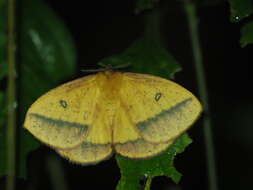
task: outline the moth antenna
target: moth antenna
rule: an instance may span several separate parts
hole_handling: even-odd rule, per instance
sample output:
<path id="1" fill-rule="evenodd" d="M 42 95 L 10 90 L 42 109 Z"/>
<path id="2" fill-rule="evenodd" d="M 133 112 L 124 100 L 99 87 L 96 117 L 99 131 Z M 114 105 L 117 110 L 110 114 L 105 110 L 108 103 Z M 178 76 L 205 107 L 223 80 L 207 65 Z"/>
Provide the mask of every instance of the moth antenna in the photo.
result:
<path id="1" fill-rule="evenodd" d="M 104 62 L 99 62 L 98 65 L 104 68 L 108 67 L 109 65 L 107 64 L 102 63 Z M 110 65 L 110 66 L 111 66 L 112 65 Z"/>
<path id="2" fill-rule="evenodd" d="M 93 69 L 84 69 L 80 71 L 85 72 L 98 72 L 110 70 L 120 69 L 128 67 L 132 64 L 128 63 L 119 65 L 113 66 L 109 64 L 105 64 L 102 62 L 100 62 L 97 64 L 103 68 Z"/>
<path id="3" fill-rule="evenodd" d="M 120 69 L 125 68 L 131 66 L 131 63 L 124 63 L 126 64 L 117 65 L 112 68 L 116 69 Z"/>
<path id="4" fill-rule="evenodd" d="M 109 70 L 106 68 L 99 68 L 97 69 L 83 69 L 80 71 L 85 72 L 99 72 Z"/>

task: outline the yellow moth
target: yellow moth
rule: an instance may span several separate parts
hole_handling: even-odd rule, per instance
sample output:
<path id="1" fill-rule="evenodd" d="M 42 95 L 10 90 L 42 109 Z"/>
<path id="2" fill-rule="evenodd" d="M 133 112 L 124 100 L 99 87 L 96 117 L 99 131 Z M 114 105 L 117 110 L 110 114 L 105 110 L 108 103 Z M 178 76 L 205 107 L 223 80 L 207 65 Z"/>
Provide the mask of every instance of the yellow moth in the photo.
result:
<path id="1" fill-rule="evenodd" d="M 140 159 L 154 156 L 160 153 L 169 147 L 175 140 L 178 137 L 190 127 L 199 116 L 202 108 L 200 103 L 193 94 L 179 85 L 169 80 L 154 76 L 145 74 L 128 73 L 116 72 L 108 70 L 96 74 L 87 76 L 64 84 L 50 91 L 34 102 L 27 112 L 24 127 L 34 135 L 39 140 L 55 149 L 59 154 L 73 162 L 84 164 L 93 164 L 99 162 L 108 158 L 115 152 L 125 157 L 136 159 Z"/>

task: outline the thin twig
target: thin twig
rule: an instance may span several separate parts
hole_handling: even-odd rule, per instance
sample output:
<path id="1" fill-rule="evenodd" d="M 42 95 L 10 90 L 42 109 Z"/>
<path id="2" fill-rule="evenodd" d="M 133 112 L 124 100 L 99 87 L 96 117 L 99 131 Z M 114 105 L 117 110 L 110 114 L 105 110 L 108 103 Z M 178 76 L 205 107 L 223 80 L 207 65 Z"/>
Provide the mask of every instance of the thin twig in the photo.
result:
<path id="1" fill-rule="evenodd" d="M 15 188 L 15 177 L 16 163 L 15 165 L 16 159 L 15 161 L 16 153 L 16 120 L 16 95 L 15 72 L 15 19 L 15 0 L 8 0 L 8 5 L 7 14 L 8 18 L 7 27 L 8 31 L 7 36 L 8 34 L 7 45 L 7 61 L 8 65 L 7 98 L 7 107 L 8 113 L 7 118 L 8 116 L 7 123 L 7 137 L 6 141 L 7 151 L 7 160 L 6 158 L 7 164 L 6 171 L 8 176 L 7 177 L 7 184 L 6 189 L 9 190 L 14 190 Z"/>
<path id="2" fill-rule="evenodd" d="M 205 142 L 206 156 L 207 165 L 208 171 L 208 175 L 209 189 L 212 190 L 218 190 L 217 182 L 215 158 L 215 154 L 213 145 L 211 125 L 210 112 L 209 110 L 208 95 L 206 84 L 206 81 L 204 72 L 202 54 L 200 44 L 198 29 L 198 19 L 196 15 L 196 9 L 194 3 L 189 0 L 185 0 L 184 2 L 184 6 L 187 17 L 191 40 L 195 66 L 197 78 L 198 88 L 201 101 L 202 102 L 205 115 L 203 119 L 203 130 Z"/>

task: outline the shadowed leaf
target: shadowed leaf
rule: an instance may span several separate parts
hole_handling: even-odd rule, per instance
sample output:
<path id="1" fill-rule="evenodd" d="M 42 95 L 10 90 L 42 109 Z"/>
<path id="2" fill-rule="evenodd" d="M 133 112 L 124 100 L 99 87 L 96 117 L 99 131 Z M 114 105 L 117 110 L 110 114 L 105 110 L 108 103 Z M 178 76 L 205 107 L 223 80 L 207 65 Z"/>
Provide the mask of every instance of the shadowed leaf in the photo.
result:
<path id="1" fill-rule="evenodd" d="M 250 22 L 246 24 L 241 28 L 241 34 L 240 43 L 242 47 L 244 47 L 249 44 L 252 44 L 253 42 L 253 22 Z"/>
<path id="2" fill-rule="evenodd" d="M 229 0 L 230 6 L 230 11 L 231 15 L 230 16 L 230 20 L 233 22 L 238 22 L 247 17 L 251 14 L 253 10 L 252 1 L 250 0 Z"/>

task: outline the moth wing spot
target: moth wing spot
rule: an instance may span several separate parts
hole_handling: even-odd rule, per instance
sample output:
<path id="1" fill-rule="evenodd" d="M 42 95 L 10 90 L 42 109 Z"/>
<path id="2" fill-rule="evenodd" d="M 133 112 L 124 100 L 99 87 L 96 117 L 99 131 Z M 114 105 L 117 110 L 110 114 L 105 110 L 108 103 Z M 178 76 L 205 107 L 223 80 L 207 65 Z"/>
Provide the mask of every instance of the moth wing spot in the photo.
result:
<path id="1" fill-rule="evenodd" d="M 155 94 L 155 100 L 158 101 L 159 101 L 162 95 L 160 92 L 159 92 Z"/>
<path id="2" fill-rule="evenodd" d="M 65 100 L 61 100 L 59 101 L 60 105 L 64 108 L 68 108 L 66 107 L 68 106 L 66 101 Z"/>

